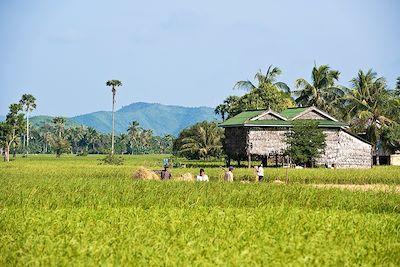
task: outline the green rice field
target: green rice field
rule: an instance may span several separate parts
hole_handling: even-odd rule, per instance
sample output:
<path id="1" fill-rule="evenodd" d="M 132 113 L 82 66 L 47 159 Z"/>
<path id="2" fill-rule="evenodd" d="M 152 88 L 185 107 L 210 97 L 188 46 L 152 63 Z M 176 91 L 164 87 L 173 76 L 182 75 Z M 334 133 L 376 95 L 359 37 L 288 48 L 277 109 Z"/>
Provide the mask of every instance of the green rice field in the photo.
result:
<path id="1" fill-rule="evenodd" d="M 172 168 L 173 177 L 189 172 L 195 175 L 200 167 L 204 167 L 210 178 L 210 183 L 179 182 L 175 181 L 133 181 L 131 175 L 140 165 L 155 170 L 159 170 L 166 155 L 127 156 L 123 166 L 98 165 L 100 156 L 62 156 L 60 160 L 52 156 L 32 156 L 28 158 L 20 158 L 10 163 L 0 162 L 0 266 L 223 266 L 400 266 L 400 194 L 394 190 L 382 191 L 355 191 L 312 187 L 307 184 L 384 184 L 394 188 L 400 184 L 400 168 L 385 166 L 364 170 L 298 169 L 266 168 L 265 172 L 270 181 L 261 184 L 252 182 L 242 183 L 254 176 L 254 170 L 245 168 L 234 169 L 235 183 L 227 183 L 220 181 L 223 174 L 222 162 L 213 161 L 205 162 L 180 160 L 189 168 Z M 289 184 L 279 184 L 271 182 L 277 178 L 285 181 L 287 173 Z"/>

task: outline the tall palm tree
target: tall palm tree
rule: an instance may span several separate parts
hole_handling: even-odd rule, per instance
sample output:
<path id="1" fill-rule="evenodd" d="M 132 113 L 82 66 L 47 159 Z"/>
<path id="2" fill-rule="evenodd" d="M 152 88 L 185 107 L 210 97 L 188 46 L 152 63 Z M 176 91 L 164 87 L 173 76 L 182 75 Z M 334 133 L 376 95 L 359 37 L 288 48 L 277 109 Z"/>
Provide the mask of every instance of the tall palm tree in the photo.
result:
<path id="1" fill-rule="evenodd" d="M 54 119 L 53 117 L 53 122 L 56 126 L 58 133 L 59 138 L 60 140 L 62 136 L 62 132 L 64 131 L 64 128 L 66 120 L 64 117 L 55 117 Z"/>
<path id="2" fill-rule="evenodd" d="M 24 142 L 26 146 L 26 155 L 28 155 L 29 151 L 29 126 L 30 128 L 29 121 L 29 112 L 32 112 L 35 108 L 36 110 L 36 99 L 33 95 L 29 94 L 24 94 L 21 99 L 20 102 L 20 103 L 22 106 L 22 108 L 26 115 L 26 142 Z"/>
<path id="3" fill-rule="evenodd" d="M 264 89 L 268 86 L 273 85 L 285 92 L 290 92 L 290 88 L 289 87 L 286 83 L 280 82 L 276 82 L 278 76 L 282 74 L 282 72 L 278 67 L 274 67 L 270 65 L 267 70 L 267 71 L 264 75 L 260 69 L 256 74 L 254 78 L 259 83 L 256 85 L 252 83 L 252 82 L 248 80 L 237 81 L 234 87 L 236 89 L 244 89 L 248 91 L 250 91 L 260 89 Z"/>
<path id="4" fill-rule="evenodd" d="M 346 97 L 348 102 L 347 109 L 347 114 L 353 119 L 352 126 L 357 131 L 365 131 L 367 137 L 372 144 L 376 155 L 378 151 L 378 143 L 380 140 L 382 130 L 385 126 L 389 126 L 393 124 L 392 120 L 386 116 L 385 108 L 389 98 L 386 81 L 383 77 L 377 77 L 377 73 L 370 69 L 365 73 L 361 70 L 359 71 L 357 76 L 351 80 L 352 89 Z M 377 164 L 379 164 L 379 159 L 377 156 Z"/>
<path id="5" fill-rule="evenodd" d="M 295 100 L 298 105 L 303 106 L 314 106 L 329 113 L 336 114 L 336 107 L 339 103 L 341 99 L 345 94 L 345 88 L 335 85 L 339 78 L 340 72 L 336 70 L 332 70 L 328 65 L 322 65 L 318 67 L 314 66 L 311 77 L 311 83 L 302 78 L 297 79 L 295 82 L 296 89 L 295 94 L 299 97 Z"/>
<path id="6" fill-rule="evenodd" d="M 132 121 L 128 128 L 127 132 L 128 132 L 130 143 L 131 153 L 133 156 L 133 145 L 137 143 L 140 136 L 141 129 L 139 126 L 139 122 L 135 121 Z"/>
<path id="7" fill-rule="evenodd" d="M 106 86 L 111 86 L 112 90 L 112 135 L 111 150 L 111 154 L 114 154 L 114 150 L 115 132 L 115 105 L 116 101 L 115 99 L 116 91 L 116 87 L 118 87 L 122 86 L 122 82 L 118 80 L 109 80 L 106 82 Z"/>

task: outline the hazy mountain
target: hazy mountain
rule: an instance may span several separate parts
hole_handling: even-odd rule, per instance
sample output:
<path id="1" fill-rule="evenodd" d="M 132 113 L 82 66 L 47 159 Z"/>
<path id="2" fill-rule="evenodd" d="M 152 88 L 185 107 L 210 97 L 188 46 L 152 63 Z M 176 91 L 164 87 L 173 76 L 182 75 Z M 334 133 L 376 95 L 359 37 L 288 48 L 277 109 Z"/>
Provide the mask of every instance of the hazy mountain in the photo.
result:
<path id="1" fill-rule="evenodd" d="M 123 107 L 116 111 L 115 117 L 116 121 L 115 126 L 118 133 L 126 132 L 129 125 L 133 120 L 137 120 L 143 129 L 152 129 L 156 135 L 160 135 L 171 134 L 176 135 L 184 128 L 196 123 L 197 122 L 206 120 L 208 121 L 217 120 L 212 108 L 206 107 L 187 107 L 177 106 L 138 102 Z M 77 123 L 92 127 L 102 132 L 111 132 L 112 127 L 111 122 L 112 113 L 108 111 L 101 111 L 73 117 L 71 120 Z"/>
<path id="2" fill-rule="evenodd" d="M 30 118 L 30 124 L 34 127 L 39 127 L 46 123 L 48 124 L 52 124 L 52 121 L 54 117 L 41 115 L 39 116 L 34 116 Z M 65 126 L 67 128 L 74 126 L 79 126 L 80 124 L 75 122 L 72 120 L 68 118 L 64 118 L 66 119 Z"/>
<path id="3" fill-rule="evenodd" d="M 204 120 L 211 121 L 219 119 L 214 113 L 213 109 L 209 107 L 187 107 L 147 103 L 140 102 L 134 103 L 117 110 L 115 115 L 116 121 L 115 125 L 117 133 L 125 132 L 132 121 L 137 120 L 142 128 L 147 129 L 152 129 L 155 135 L 161 135 L 169 134 L 178 135 L 182 129 Z M 111 122 L 113 114 L 109 111 L 99 111 L 70 118 L 67 118 L 66 127 L 72 126 L 83 125 L 94 128 L 99 131 L 105 133 L 111 132 L 112 128 Z M 37 126 L 52 122 L 53 117 L 47 116 L 32 116 L 31 121 L 32 125 Z"/>

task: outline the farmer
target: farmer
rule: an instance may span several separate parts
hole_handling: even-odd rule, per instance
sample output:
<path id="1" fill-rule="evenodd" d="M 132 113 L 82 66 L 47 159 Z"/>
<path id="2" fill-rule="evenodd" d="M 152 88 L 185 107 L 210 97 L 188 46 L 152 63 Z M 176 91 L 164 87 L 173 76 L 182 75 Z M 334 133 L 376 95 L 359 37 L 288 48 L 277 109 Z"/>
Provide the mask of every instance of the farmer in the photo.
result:
<path id="1" fill-rule="evenodd" d="M 262 182 L 264 175 L 263 164 L 261 163 L 256 169 L 257 171 L 258 181 L 261 182 Z"/>
<path id="2" fill-rule="evenodd" d="M 165 169 L 161 171 L 161 180 L 169 180 L 172 176 L 171 172 L 168 170 L 169 166 L 167 165 L 165 165 L 164 168 Z"/>
<path id="3" fill-rule="evenodd" d="M 206 175 L 204 169 L 200 169 L 200 174 L 197 176 L 196 181 L 203 181 L 208 182 L 209 180 L 208 176 Z"/>
<path id="4" fill-rule="evenodd" d="M 234 168 L 231 166 L 227 169 L 229 170 L 225 173 L 224 180 L 228 182 L 233 182 L 233 172 L 232 172 Z"/>

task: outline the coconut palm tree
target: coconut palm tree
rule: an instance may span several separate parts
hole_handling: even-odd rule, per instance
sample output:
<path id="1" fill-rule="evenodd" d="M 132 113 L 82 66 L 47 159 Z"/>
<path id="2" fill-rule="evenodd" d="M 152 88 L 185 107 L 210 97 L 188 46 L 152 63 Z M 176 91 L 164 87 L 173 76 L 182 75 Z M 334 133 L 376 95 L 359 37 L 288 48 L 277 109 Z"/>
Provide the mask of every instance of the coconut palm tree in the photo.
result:
<path id="1" fill-rule="evenodd" d="M 140 136 L 141 129 L 139 126 L 139 122 L 135 121 L 132 121 L 128 128 L 127 132 L 128 132 L 130 144 L 131 152 L 132 156 L 133 154 L 133 145 L 137 143 Z"/>
<path id="2" fill-rule="evenodd" d="M 380 140 L 382 129 L 393 124 L 392 120 L 386 116 L 386 105 L 389 99 L 389 95 L 387 88 L 386 80 L 382 77 L 377 77 L 377 73 L 370 69 L 366 73 L 361 70 L 359 71 L 357 76 L 351 80 L 352 89 L 346 97 L 348 102 L 347 109 L 347 114 L 353 119 L 352 124 L 353 128 L 358 132 L 365 131 L 367 137 L 372 144 L 376 155 L 378 150 L 378 143 Z M 379 160 L 377 156 L 377 164 L 379 164 Z"/>
<path id="3" fill-rule="evenodd" d="M 22 106 L 22 108 L 26 115 L 26 141 L 24 140 L 26 151 L 26 155 L 28 155 L 29 151 L 29 126 L 30 128 L 29 121 L 29 112 L 32 112 L 35 108 L 36 110 L 36 99 L 33 95 L 29 94 L 24 94 L 21 99 L 20 102 L 20 103 Z"/>
<path id="4" fill-rule="evenodd" d="M 322 65 L 318 67 L 314 66 L 311 77 L 311 83 L 302 78 L 297 79 L 295 82 L 296 89 L 295 94 L 299 97 L 295 100 L 298 105 L 303 106 L 314 106 L 320 109 L 335 115 L 337 112 L 336 108 L 339 104 L 342 98 L 345 94 L 345 88 L 337 85 L 336 84 L 339 78 L 340 72 L 336 70 L 332 70 L 328 65 Z"/>
<path id="5" fill-rule="evenodd" d="M 93 128 L 89 127 L 88 126 L 87 133 L 86 132 L 89 145 L 93 146 L 92 147 L 92 153 L 97 153 L 96 145 L 100 140 L 98 132 Z"/>
<path id="6" fill-rule="evenodd" d="M 274 66 L 270 65 L 267 70 L 267 71 L 264 75 L 260 69 L 256 74 L 254 78 L 259 83 L 256 85 L 252 83 L 252 82 L 248 80 L 244 80 L 236 82 L 234 89 L 244 89 L 248 91 L 263 89 L 268 86 L 273 85 L 277 87 L 283 91 L 284 92 L 290 92 L 290 90 L 289 86 L 285 83 L 276 81 L 278 76 L 281 75 L 282 71 L 277 67 L 272 67 Z"/>
<path id="7" fill-rule="evenodd" d="M 220 153 L 222 146 L 221 139 L 223 134 L 221 129 L 215 123 L 211 122 L 202 122 L 196 124 L 189 128 L 187 130 L 181 141 L 180 152 L 184 154 L 196 155 L 196 157 L 203 158 L 208 158 L 212 155 L 216 155 Z"/>
<path id="8" fill-rule="evenodd" d="M 116 91 L 116 87 L 118 87 L 122 86 L 122 82 L 118 80 L 109 80 L 106 82 L 106 86 L 111 86 L 112 90 L 112 135 L 111 150 L 111 154 L 114 154 L 114 150 L 115 132 L 115 105 L 116 101 L 115 99 Z"/>
<path id="9" fill-rule="evenodd" d="M 62 135 L 62 133 L 64 130 L 64 128 L 66 120 L 64 117 L 55 117 L 54 119 L 53 117 L 53 122 L 56 126 L 58 133 L 59 138 L 61 139 Z"/>

